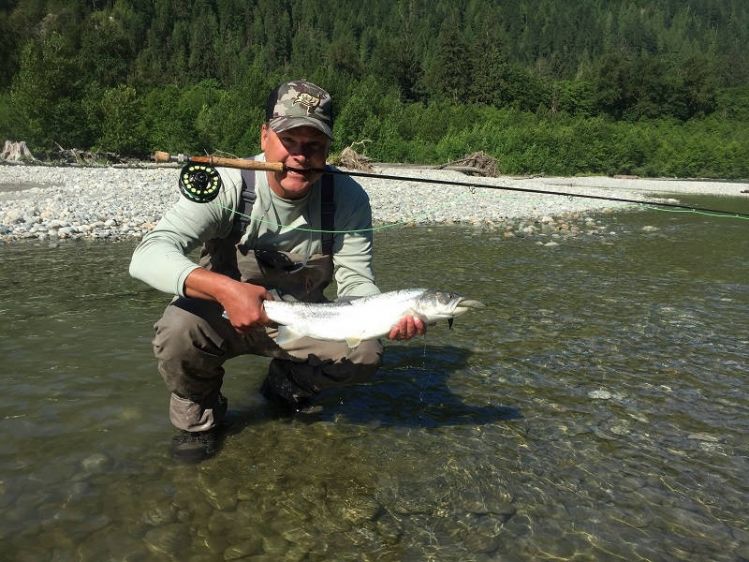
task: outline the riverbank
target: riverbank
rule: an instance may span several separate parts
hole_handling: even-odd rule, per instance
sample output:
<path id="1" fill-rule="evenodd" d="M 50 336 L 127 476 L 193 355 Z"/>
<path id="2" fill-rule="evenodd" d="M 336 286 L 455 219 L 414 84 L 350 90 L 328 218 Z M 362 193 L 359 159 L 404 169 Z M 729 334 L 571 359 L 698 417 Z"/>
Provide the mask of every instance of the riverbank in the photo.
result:
<path id="1" fill-rule="evenodd" d="M 154 226 L 165 210 L 180 197 L 177 188 L 178 169 L 171 167 L 122 168 L 118 167 L 94 168 L 32 166 L 2 166 L 0 170 L 0 240 L 97 238 L 102 239 L 140 238 Z M 471 224 L 501 231 L 505 237 L 533 234 L 539 232 L 564 236 L 606 229 L 592 215 L 603 212 L 636 206 L 617 202 L 472 187 L 439 185 L 406 180 L 396 181 L 377 178 L 361 178 L 360 182 L 370 196 L 375 224 L 401 223 L 416 224 Z M 749 197 L 741 192 L 749 189 L 749 183 L 686 180 L 589 177 L 484 178 L 467 176 L 459 172 L 418 168 L 376 167 L 375 173 L 405 177 L 469 183 L 490 187 L 494 186 L 631 199 L 646 201 L 670 199 L 678 202 L 678 194 L 700 194 Z"/>

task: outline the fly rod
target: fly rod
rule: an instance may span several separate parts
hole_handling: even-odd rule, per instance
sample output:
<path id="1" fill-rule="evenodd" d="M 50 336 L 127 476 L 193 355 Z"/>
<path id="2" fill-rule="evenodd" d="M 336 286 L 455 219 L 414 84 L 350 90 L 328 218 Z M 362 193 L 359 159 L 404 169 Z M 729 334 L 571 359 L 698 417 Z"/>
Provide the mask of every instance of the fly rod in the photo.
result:
<path id="1" fill-rule="evenodd" d="M 186 163 L 180 176 L 180 191 L 188 198 L 197 202 L 209 202 L 217 196 L 220 188 L 220 178 L 214 167 L 219 166 L 240 169 L 273 171 L 281 173 L 288 170 L 303 174 L 318 173 L 421 183 L 501 190 L 528 193 L 591 199 L 678 209 L 749 220 L 749 213 L 744 213 L 666 202 L 657 202 L 617 197 L 577 193 L 561 192 L 530 188 L 490 185 L 480 183 L 415 177 L 320 168 L 299 169 L 286 166 L 280 162 L 267 162 L 248 159 L 209 156 L 188 156 L 181 154 L 174 156 L 166 152 L 154 152 L 153 160 L 158 163 L 172 162 Z"/>

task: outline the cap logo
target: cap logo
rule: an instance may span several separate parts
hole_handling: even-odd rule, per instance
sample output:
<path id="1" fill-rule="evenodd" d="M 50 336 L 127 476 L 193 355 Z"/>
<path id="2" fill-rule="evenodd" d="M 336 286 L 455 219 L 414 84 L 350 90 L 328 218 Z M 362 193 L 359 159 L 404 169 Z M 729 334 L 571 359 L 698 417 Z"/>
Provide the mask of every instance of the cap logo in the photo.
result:
<path id="1" fill-rule="evenodd" d="M 306 109 L 308 115 L 312 113 L 321 103 L 321 98 L 313 96 L 308 93 L 299 93 L 296 98 L 292 102 L 292 106 L 301 105 Z"/>

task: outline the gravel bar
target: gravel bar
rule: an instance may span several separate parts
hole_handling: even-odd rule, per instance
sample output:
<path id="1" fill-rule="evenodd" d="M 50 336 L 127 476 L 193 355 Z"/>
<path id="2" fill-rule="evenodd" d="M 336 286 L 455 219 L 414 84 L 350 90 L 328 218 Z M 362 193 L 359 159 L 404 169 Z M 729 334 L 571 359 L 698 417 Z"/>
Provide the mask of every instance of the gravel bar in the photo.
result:
<path id="1" fill-rule="evenodd" d="M 0 240 L 7 242 L 22 239 L 63 239 L 90 238 L 118 240 L 141 237 L 153 227 L 166 209 L 180 197 L 177 188 L 178 168 L 153 165 L 136 168 L 114 167 L 63 167 L 16 165 L 0 166 Z M 371 198 L 375 224 L 399 223 L 416 224 L 464 224 L 479 225 L 503 231 L 507 237 L 544 231 L 575 235 L 590 228 L 592 214 L 634 206 L 623 203 L 476 187 L 440 185 L 411 181 L 374 178 L 358 178 Z M 528 178 L 506 177 L 493 178 L 473 177 L 453 171 L 420 168 L 377 166 L 374 173 L 405 177 L 549 191 L 562 194 L 566 192 L 650 201 L 656 200 L 676 202 L 679 193 L 743 196 L 742 191 L 749 190 L 749 183 L 710 181 L 592 177 L 536 177 Z"/>

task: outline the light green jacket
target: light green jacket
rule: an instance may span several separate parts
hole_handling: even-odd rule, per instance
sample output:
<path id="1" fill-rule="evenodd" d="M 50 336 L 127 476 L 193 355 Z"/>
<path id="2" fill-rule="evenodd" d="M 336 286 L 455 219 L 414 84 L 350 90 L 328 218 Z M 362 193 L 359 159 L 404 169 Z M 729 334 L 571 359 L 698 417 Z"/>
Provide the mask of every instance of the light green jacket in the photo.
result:
<path id="1" fill-rule="evenodd" d="M 198 265 L 187 256 L 205 241 L 216 238 L 224 238 L 230 234 L 239 200 L 242 184 L 240 170 L 218 167 L 223 186 L 217 198 L 208 203 L 198 203 L 182 198 L 164 215 L 153 230 L 145 235 L 133 254 L 129 270 L 130 275 L 161 291 L 183 296 L 185 279 Z M 309 255 L 322 253 L 321 234 L 298 229 L 320 229 L 321 185 L 319 179 L 304 198 L 297 200 L 284 199 L 271 192 L 265 171 L 256 173 L 256 200 L 251 213 L 252 219 L 240 242 L 251 248 L 273 249 Z M 334 223 L 336 231 L 333 254 L 334 272 L 339 297 L 367 296 L 380 293 L 374 282 L 372 266 L 372 231 L 352 232 L 361 229 L 372 229 L 371 209 L 368 196 L 361 186 L 349 176 L 335 175 L 335 212 Z M 263 160 L 265 156 L 259 155 L 254 159 Z"/>

